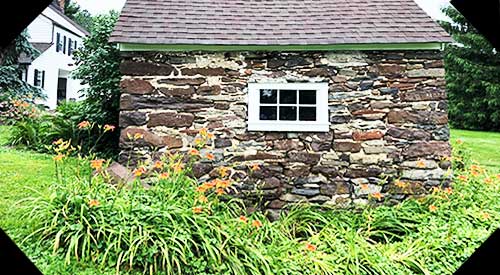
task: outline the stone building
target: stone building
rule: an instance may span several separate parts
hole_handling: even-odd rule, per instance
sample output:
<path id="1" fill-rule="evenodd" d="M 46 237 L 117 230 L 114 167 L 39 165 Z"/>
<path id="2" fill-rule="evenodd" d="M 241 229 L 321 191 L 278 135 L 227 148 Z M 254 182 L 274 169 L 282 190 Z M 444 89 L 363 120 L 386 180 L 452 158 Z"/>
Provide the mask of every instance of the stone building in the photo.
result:
<path id="1" fill-rule="evenodd" d="M 120 118 L 122 159 L 147 159 L 167 150 L 188 150 L 198 130 L 205 127 L 215 134 L 215 162 L 200 162 L 195 167 L 196 177 L 208 178 L 213 168 L 219 164 L 233 166 L 238 172 L 238 186 L 242 194 L 260 201 L 267 209 L 280 209 L 288 203 L 302 201 L 331 204 L 366 203 L 369 199 L 398 201 L 410 195 L 423 194 L 432 187 L 445 185 L 449 166 L 450 146 L 442 51 L 444 43 L 452 42 L 450 37 L 411 0 L 314 0 L 260 1 L 256 0 L 212 1 L 164 0 L 160 1 L 128 0 L 110 40 L 119 44 L 123 58 L 121 69 L 123 74 Z M 127 139 L 127 134 L 143 133 L 145 139 L 134 142 Z M 249 174 L 247 165 L 260 164 L 260 170 Z"/>

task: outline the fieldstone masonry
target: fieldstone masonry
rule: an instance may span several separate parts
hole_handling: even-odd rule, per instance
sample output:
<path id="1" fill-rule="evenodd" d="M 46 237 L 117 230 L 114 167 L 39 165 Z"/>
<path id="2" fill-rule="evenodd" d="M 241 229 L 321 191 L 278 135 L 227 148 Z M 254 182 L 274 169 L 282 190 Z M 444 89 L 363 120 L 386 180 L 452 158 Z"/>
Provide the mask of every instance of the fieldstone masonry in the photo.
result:
<path id="1" fill-rule="evenodd" d="M 188 150 L 199 128 L 207 128 L 216 135 L 214 147 L 216 163 L 202 162 L 196 165 L 194 171 L 198 178 L 209 178 L 213 167 L 219 164 L 234 166 L 240 194 L 252 201 L 259 201 L 261 207 L 278 210 L 290 203 L 305 201 L 324 204 L 347 205 L 351 203 L 367 203 L 371 194 L 381 193 L 385 199 L 397 201 L 409 196 L 423 194 L 433 186 L 446 185 L 450 151 L 446 96 L 442 55 L 440 51 L 364 51 L 360 52 L 256 52 L 196 53 L 124 52 L 121 70 L 123 74 L 121 102 L 121 162 L 149 159 L 167 150 Z M 247 84 L 251 82 L 328 82 L 331 131 L 327 133 L 248 132 L 246 123 L 247 111 Z M 144 139 L 134 142 L 127 139 L 127 134 L 143 133 Z M 250 173 L 246 165 L 261 163 L 261 170 Z M 408 185 L 402 188 L 395 184 L 399 179 Z"/>

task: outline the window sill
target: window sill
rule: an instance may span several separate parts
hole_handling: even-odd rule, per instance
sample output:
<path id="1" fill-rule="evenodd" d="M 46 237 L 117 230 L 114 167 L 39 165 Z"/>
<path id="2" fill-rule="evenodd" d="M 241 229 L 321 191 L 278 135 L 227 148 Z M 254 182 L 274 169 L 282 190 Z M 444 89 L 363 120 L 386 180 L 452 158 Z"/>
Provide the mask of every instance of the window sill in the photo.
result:
<path id="1" fill-rule="evenodd" d="M 330 123 L 306 122 L 299 122 L 301 123 L 294 122 L 273 121 L 269 122 L 248 122 L 248 131 L 262 131 L 285 132 L 330 132 Z"/>

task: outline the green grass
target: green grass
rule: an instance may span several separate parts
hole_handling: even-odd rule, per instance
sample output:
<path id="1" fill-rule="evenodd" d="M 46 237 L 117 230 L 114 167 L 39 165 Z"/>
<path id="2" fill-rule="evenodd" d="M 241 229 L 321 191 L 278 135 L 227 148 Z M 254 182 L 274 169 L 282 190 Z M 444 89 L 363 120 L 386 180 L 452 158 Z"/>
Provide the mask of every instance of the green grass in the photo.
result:
<path id="1" fill-rule="evenodd" d="M 452 142 L 456 142 L 458 138 L 466 143 L 466 147 L 470 149 L 472 159 L 482 165 L 493 171 L 500 171 L 500 133 L 484 132 L 477 131 L 459 130 L 451 130 Z"/>

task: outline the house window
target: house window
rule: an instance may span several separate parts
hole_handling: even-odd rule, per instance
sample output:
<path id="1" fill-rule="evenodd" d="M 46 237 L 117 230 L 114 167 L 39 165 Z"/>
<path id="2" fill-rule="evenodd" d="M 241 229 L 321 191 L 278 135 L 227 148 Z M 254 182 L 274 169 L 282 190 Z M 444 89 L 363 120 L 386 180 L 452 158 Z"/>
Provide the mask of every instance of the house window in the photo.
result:
<path id="1" fill-rule="evenodd" d="M 34 86 L 44 88 L 45 80 L 45 71 L 41 71 L 36 69 L 34 71 Z"/>
<path id="2" fill-rule="evenodd" d="M 328 83 L 288 83 L 284 84 L 278 83 L 250 83 L 249 88 L 248 117 L 248 131 L 278 131 L 301 132 L 329 132 L 328 106 Z"/>
<path id="3" fill-rule="evenodd" d="M 62 34 L 58 33 L 56 35 L 56 52 L 60 52 L 62 47 L 61 35 Z"/>
<path id="4" fill-rule="evenodd" d="M 73 52 L 73 42 L 71 38 L 69 38 L 68 49 L 68 56 L 71 56 Z"/>

